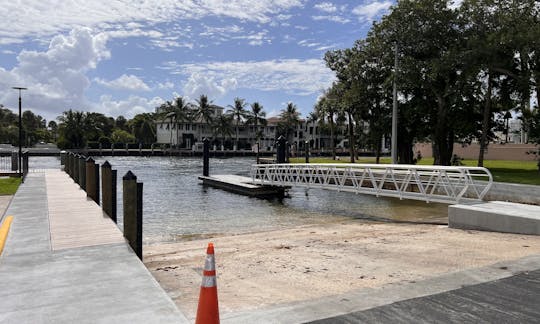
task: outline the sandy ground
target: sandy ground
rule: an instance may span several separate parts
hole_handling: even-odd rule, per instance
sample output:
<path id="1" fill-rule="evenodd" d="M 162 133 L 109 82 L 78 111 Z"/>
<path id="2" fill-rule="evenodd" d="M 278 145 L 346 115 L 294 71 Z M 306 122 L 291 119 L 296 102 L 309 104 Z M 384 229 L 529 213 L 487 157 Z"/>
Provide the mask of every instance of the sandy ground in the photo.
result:
<path id="1" fill-rule="evenodd" d="M 223 313 L 244 311 L 282 303 L 307 300 L 326 296 L 339 294 L 366 287 L 374 287 L 397 282 L 410 282 L 450 272 L 485 266 L 502 261 L 516 259 L 533 254 L 540 254 L 540 236 L 532 236 L 450 229 L 441 225 L 390 224 L 350 222 L 315 226 L 305 226 L 283 230 L 214 238 L 216 253 L 220 310 Z M 185 315 L 193 319 L 196 310 L 207 239 L 182 243 L 145 246 L 145 264 Z"/>

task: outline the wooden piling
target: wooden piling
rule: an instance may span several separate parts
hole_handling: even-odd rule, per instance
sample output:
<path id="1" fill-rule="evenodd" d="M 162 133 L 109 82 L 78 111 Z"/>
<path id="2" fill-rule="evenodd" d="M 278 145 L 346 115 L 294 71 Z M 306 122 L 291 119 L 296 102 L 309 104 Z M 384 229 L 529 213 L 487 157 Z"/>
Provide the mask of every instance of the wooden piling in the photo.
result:
<path id="1" fill-rule="evenodd" d="M 310 142 L 306 140 L 304 144 L 305 144 L 305 162 L 306 164 L 309 163 L 309 144 Z"/>
<path id="2" fill-rule="evenodd" d="M 101 167 L 102 182 L 101 180 L 102 190 L 102 208 L 107 215 L 117 224 L 117 170 L 112 170 L 110 163 L 107 160 Z"/>
<path id="3" fill-rule="evenodd" d="M 80 184 L 79 177 L 79 155 L 74 154 L 73 159 L 73 163 L 72 161 L 73 167 L 73 180 L 76 182 L 74 183 Z"/>
<path id="4" fill-rule="evenodd" d="M 203 176 L 209 176 L 209 152 L 210 140 L 207 138 L 206 137 L 203 141 Z"/>
<path id="5" fill-rule="evenodd" d="M 129 170 L 123 178 L 123 203 L 124 215 L 123 219 L 124 229 L 124 235 L 137 256 L 142 260 L 142 203 L 143 183 L 137 183 L 137 177 Z"/>
<path id="6" fill-rule="evenodd" d="M 87 197 L 89 197 L 93 200 L 99 205 L 100 203 L 100 199 L 99 194 L 100 196 L 99 175 L 99 167 L 91 157 L 88 157 L 85 162 L 85 166 L 86 172 L 85 177 L 86 181 L 86 185 L 85 189 L 87 193 Z"/>
<path id="7" fill-rule="evenodd" d="M 78 160 L 78 167 L 79 179 L 79 183 L 80 187 L 84 190 L 86 190 L 86 159 L 85 157 L 81 155 Z"/>

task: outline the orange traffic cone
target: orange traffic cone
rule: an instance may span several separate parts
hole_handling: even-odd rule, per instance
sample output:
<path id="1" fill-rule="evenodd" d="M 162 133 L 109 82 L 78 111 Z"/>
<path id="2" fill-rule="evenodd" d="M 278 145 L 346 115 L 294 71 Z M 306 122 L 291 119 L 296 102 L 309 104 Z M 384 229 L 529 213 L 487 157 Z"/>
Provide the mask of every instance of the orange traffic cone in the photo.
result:
<path id="1" fill-rule="evenodd" d="M 196 324 L 214 324 L 219 323 L 219 312 L 217 290 L 215 265 L 214 250 L 213 243 L 209 243 L 207 249 L 207 255 L 205 260 L 205 264 L 203 272 L 203 277 L 201 287 L 196 319 Z"/>

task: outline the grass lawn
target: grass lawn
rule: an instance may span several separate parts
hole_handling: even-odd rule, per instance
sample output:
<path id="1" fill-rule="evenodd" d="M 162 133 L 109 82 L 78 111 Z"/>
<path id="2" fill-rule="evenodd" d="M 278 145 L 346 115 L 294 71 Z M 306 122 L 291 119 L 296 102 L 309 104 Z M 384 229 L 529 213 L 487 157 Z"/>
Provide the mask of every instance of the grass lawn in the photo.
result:
<path id="1" fill-rule="evenodd" d="M 536 185 L 540 185 L 540 173 L 537 166 L 536 161 L 519 161 L 497 160 L 484 160 L 484 166 L 489 169 L 492 174 L 495 181 Z M 310 158 L 310 163 L 349 163 L 349 157 L 340 157 L 340 160 L 334 161 L 328 157 L 318 157 L 314 158 Z M 375 158 L 369 157 L 361 157 L 356 163 L 375 163 Z M 419 165 L 433 165 L 433 158 L 425 158 L 420 161 Z M 477 166 L 477 160 L 463 160 L 462 163 L 467 166 Z M 290 158 L 291 163 L 304 163 L 304 158 Z M 381 159 L 381 163 L 390 163 L 392 159 L 385 157 Z"/>
<path id="2" fill-rule="evenodd" d="M 20 178 L 0 178 L 0 195 L 11 195 L 15 194 L 16 191 L 20 184 L 21 180 Z"/>

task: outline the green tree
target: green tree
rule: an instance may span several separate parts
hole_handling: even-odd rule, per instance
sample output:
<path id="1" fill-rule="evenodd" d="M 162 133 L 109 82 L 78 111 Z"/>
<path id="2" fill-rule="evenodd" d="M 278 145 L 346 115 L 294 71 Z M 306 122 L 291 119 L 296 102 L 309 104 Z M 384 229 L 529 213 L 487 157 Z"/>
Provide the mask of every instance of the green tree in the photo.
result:
<path id="1" fill-rule="evenodd" d="M 101 113 L 91 112 L 86 112 L 84 115 L 84 127 L 85 137 L 88 141 L 97 142 L 99 138 L 103 136 L 110 137 L 112 133 L 115 128 L 115 119 L 108 117 Z"/>
<path id="2" fill-rule="evenodd" d="M 156 140 L 156 134 L 154 114 L 149 113 L 136 114 L 133 119 L 128 122 L 128 125 L 137 142 L 144 144 L 153 144 Z"/>
<path id="3" fill-rule="evenodd" d="M 67 111 L 64 111 L 62 115 L 57 118 L 60 122 L 59 127 L 59 138 L 57 144 L 61 149 L 79 149 L 84 148 L 86 144 L 85 129 L 85 114 L 81 111 L 74 111 L 71 109 Z"/>
<path id="4" fill-rule="evenodd" d="M 459 28 L 457 12 L 447 6 L 447 0 L 403 0 L 379 23 L 375 24 L 368 36 L 377 40 L 369 43 L 377 43 L 381 50 L 382 58 L 388 66 L 392 66 L 394 59 L 394 47 L 398 47 L 399 67 L 397 74 L 399 89 L 402 97 L 406 98 L 406 104 L 414 104 L 413 109 L 424 113 L 422 126 L 430 130 L 435 164 L 450 165 L 454 143 L 458 137 L 455 132 L 457 123 L 461 123 L 458 117 L 466 107 L 459 105 L 460 92 L 464 84 L 461 71 L 463 71 L 463 56 L 466 54 L 461 51 L 463 39 L 461 30 Z M 410 156 L 412 152 L 407 152 L 404 157 Z M 400 100 L 400 109 L 403 104 Z"/>
<path id="5" fill-rule="evenodd" d="M 112 142 L 115 143 L 131 143 L 135 142 L 135 136 L 132 134 L 124 130 L 119 129 L 115 129 L 112 133 L 111 138 Z"/>
<path id="6" fill-rule="evenodd" d="M 55 120 L 50 120 L 48 124 L 48 128 L 51 134 L 51 137 L 53 141 L 56 141 L 58 137 L 58 125 Z"/>
<path id="7" fill-rule="evenodd" d="M 290 144 L 292 141 L 292 137 L 300 121 L 300 113 L 299 113 L 296 105 L 291 102 L 289 102 L 285 108 L 281 112 L 279 116 L 280 118 L 279 126 L 283 136 L 284 134 Z"/>
<path id="8" fill-rule="evenodd" d="M 259 129 L 259 125 L 266 125 L 266 112 L 262 109 L 264 109 L 262 105 L 258 102 L 255 102 L 250 105 L 251 109 L 251 110 L 247 116 L 247 121 L 245 122 L 249 125 L 253 125 L 255 130 L 256 143 L 258 143 L 260 139 L 261 133 Z M 254 144 L 253 142 L 252 145 Z"/>
<path id="9" fill-rule="evenodd" d="M 172 146 L 173 140 L 173 129 L 176 129 L 176 127 L 174 123 L 173 124 L 173 119 L 175 114 L 174 107 L 173 103 L 170 101 L 166 101 L 166 102 L 160 105 L 159 110 L 158 108 L 160 118 L 161 118 L 165 121 L 167 121 L 167 128 L 170 132 L 170 143 Z"/>
<path id="10" fill-rule="evenodd" d="M 221 139 L 222 137 L 221 144 L 224 148 L 225 145 L 225 139 L 232 136 L 233 132 L 232 122 L 233 120 L 233 115 L 227 114 L 222 114 L 213 119 L 213 132 L 217 138 L 221 135 Z"/>
<path id="11" fill-rule="evenodd" d="M 335 122 L 335 118 L 337 114 L 337 110 L 335 102 L 330 99 L 328 95 L 328 91 L 325 91 L 318 101 L 315 106 L 315 112 L 320 116 L 322 120 L 326 120 L 328 122 L 330 130 L 330 141 L 333 161 L 336 159 L 336 145 L 337 139 L 336 140 Z"/>
<path id="12" fill-rule="evenodd" d="M 169 113 L 169 117 L 173 120 L 176 127 L 176 144 L 180 143 L 178 132 L 179 130 L 179 123 L 188 122 L 192 120 L 192 114 L 191 105 L 183 96 L 179 96 L 174 99 L 174 103 L 172 107 L 172 111 Z"/>
<path id="13" fill-rule="evenodd" d="M 119 129 L 127 131 L 129 130 L 128 124 L 127 126 L 128 121 L 124 116 L 120 115 L 115 119 L 115 121 L 114 125 L 116 129 Z"/>
<path id="14" fill-rule="evenodd" d="M 203 122 L 208 125 L 212 125 L 213 121 L 214 109 L 212 105 L 212 101 L 210 101 L 206 95 L 201 95 L 197 101 L 196 99 L 197 105 L 196 110 L 194 115 L 195 119 Z M 202 136 L 201 125 L 199 125 L 199 137 Z M 200 141 L 203 138 L 199 138 Z"/>
<path id="15" fill-rule="evenodd" d="M 229 105 L 230 111 L 231 116 L 232 116 L 235 123 L 236 139 L 235 141 L 236 145 L 237 150 L 239 146 L 239 126 L 242 121 L 247 117 L 247 112 L 245 108 L 248 104 L 244 101 L 246 100 L 238 97 L 237 96 L 234 100 L 234 104 L 233 106 Z"/>

